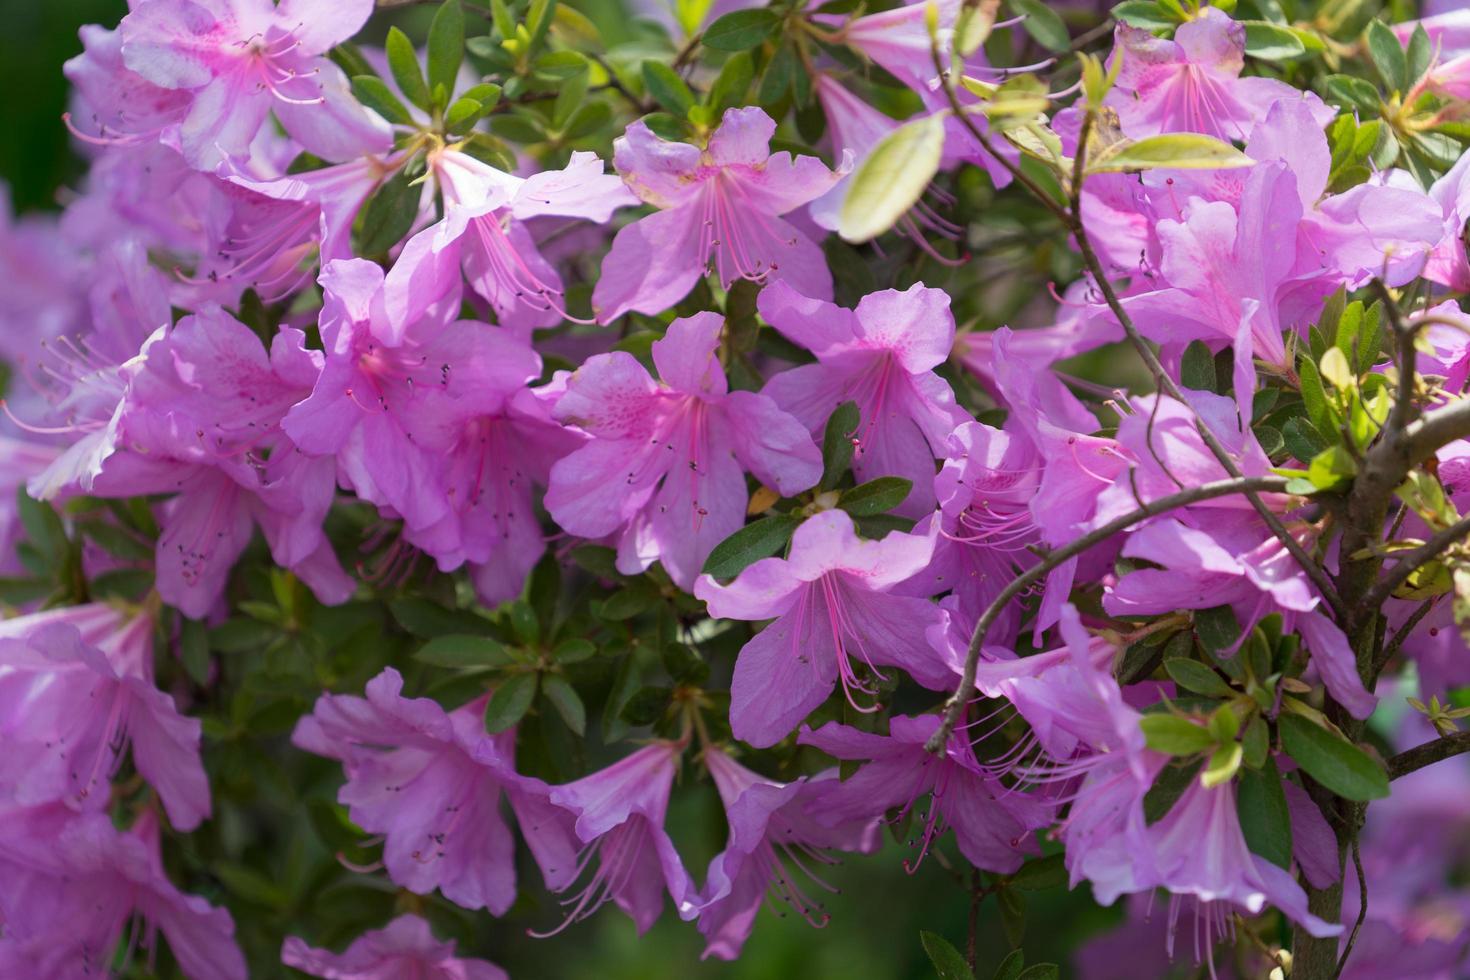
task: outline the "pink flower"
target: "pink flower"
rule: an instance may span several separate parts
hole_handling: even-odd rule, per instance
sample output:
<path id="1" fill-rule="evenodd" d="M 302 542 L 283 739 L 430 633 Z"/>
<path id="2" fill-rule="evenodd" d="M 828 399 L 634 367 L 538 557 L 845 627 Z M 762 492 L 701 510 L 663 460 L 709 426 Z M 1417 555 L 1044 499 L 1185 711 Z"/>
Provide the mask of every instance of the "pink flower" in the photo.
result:
<path id="1" fill-rule="evenodd" d="M 124 66 L 160 88 L 190 93 L 188 112 L 166 130 L 164 139 L 175 142 L 193 167 L 211 171 L 230 158 L 243 156 L 272 110 L 289 133 L 308 151 L 333 161 L 388 149 L 392 138 L 387 124 L 361 107 L 351 95 L 345 74 L 322 55 L 331 47 L 353 36 L 373 11 L 369 0 L 327 3 L 320 0 L 286 0 L 278 6 L 267 0 L 141 0 L 119 25 Z"/>
<path id="2" fill-rule="evenodd" d="M 707 602 L 710 617 L 754 621 L 774 619 L 740 650 L 731 684 L 731 723 L 734 736 L 760 748 L 781 740 L 830 695 L 840 679 L 847 700 L 855 704 L 854 694 L 874 696 L 874 686 L 857 674 L 855 659 L 881 677 L 879 666 L 899 666 L 925 687 L 940 691 L 952 685 L 959 665 L 928 645 L 925 630 L 944 627 L 945 612 L 926 599 L 890 594 L 892 587 L 924 568 L 932 556 L 933 538 L 893 532 L 881 540 L 859 540 L 849 515 L 836 509 L 817 514 L 798 527 L 792 539 L 789 558 L 767 558 L 750 565 L 728 586 L 703 575 L 695 584 L 694 594 Z"/>
<path id="3" fill-rule="evenodd" d="M 252 331 L 217 306 L 206 306 L 153 339 L 138 362 L 122 411 L 127 451 L 112 458 L 93 486 L 98 495 L 123 497 L 152 493 L 177 493 L 166 506 L 157 553 L 158 586 L 163 597 L 193 619 L 205 616 L 222 594 L 234 562 L 247 545 L 256 523 L 263 529 L 278 564 L 296 570 L 325 603 L 344 602 L 355 586 L 340 568 L 321 527 L 335 494 L 333 461 L 306 457 L 283 433 L 281 423 L 288 410 L 310 392 L 321 369 L 321 354 L 306 349 L 301 331 L 282 327 L 267 351 Z"/>
<path id="4" fill-rule="evenodd" d="M 1356 718 L 1366 718 L 1373 711 L 1377 699 L 1364 688 L 1350 644 L 1340 628 L 1318 609 L 1320 599 L 1294 559 L 1252 511 L 1234 515 L 1215 507 L 1199 528 L 1176 518 L 1162 518 L 1129 535 L 1122 554 L 1159 565 L 1130 572 L 1104 594 L 1104 607 L 1111 615 L 1132 616 L 1232 605 L 1246 634 L 1260 619 L 1277 611 L 1283 615 L 1285 629 L 1299 632 L 1330 693 Z"/>
<path id="5" fill-rule="evenodd" d="M 634 575 L 658 560 L 678 585 L 689 588 L 713 547 L 743 525 L 747 501 L 746 469 L 786 497 L 813 486 L 821 476 L 821 455 L 802 425 L 763 394 L 730 390 L 717 354 L 723 322 L 717 314 L 702 313 L 674 321 L 651 354 L 662 379 L 656 383 L 631 354 L 615 352 L 590 358 L 570 377 L 554 411 L 555 417 L 586 432 L 592 441 L 553 466 L 545 505 L 557 523 L 570 533 L 595 539 L 619 531 L 618 568 Z"/>
<path id="6" fill-rule="evenodd" d="M 930 797 L 927 810 L 918 816 L 924 822 L 921 836 L 909 845 L 920 847 L 920 854 L 908 868 L 914 871 L 932 844 L 950 829 L 963 856 L 978 868 L 1005 875 L 1018 870 L 1027 855 L 1040 853 L 1032 832 L 1051 823 L 1055 810 L 1047 801 L 1006 787 L 977 761 L 967 737 L 961 732 L 951 736 L 943 756 L 930 755 L 923 746 L 939 726 L 938 715 L 896 716 L 890 719 L 890 734 L 886 737 L 831 722 L 814 731 L 803 729 L 797 740 L 842 760 L 870 760 L 846 781 L 829 781 L 807 808 L 813 820 L 832 827 L 897 808 L 906 814 L 927 793 Z"/>
<path id="7" fill-rule="evenodd" d="M 338 796 L 360 828 L 384 836 L 383 862 L 393 882 L 421 895 L 437 890 L 462 907 L 504 914 L 516 897 L 514 839 L 499 810 L 502 793 L 507 797 L 525 838 L 552 888 L 574 876 L 574 853 L 564 821 L 546 801 L 546 784 L 514 772 L 514 733 L 488 737 L 483 728 L 484 697 L 447 714 L 435 700 L 402 697 L 402 677 L 390 666 L 366 685 L 366 698 L 325 694 L 298 724 L 291 740 L 298 748 L 342 761 L 347 780 Z"/>
<path id="8" fill-rule="evenodd" d="M 591 152 L 574 152 L 568 165 L 560 171 L 542 171 L 526 179 L 503 173 L 463 153 L 447 149 L 437 155 L 433 163 L 445 199 L 445 218 L 409 239 L 387 279 L 386 290 L 390 309 L 407 323 L 415 319 L 421 306 L 460 292 L 461 268 L 475 293 L 491 305 L 499 324 L 528 338 L 530 329 L 553 326 L 568 317 L 561 277 L 539 252 L 526 222 L 537 217 L 564 217 L 606 224 L 616 208 L 638 203 L 618 177 L 604 173 L 603 161 Z"/>
<path id="9" fill-rule="evenodd" d="M 757 107 L 729 109 L 704 148 L 661 140 L 639 119 L 615 143 L 614 165 L 635 195 L 661 210 L 618 231 L 591 300 L 598 322 L 609 323 L 629 310 L 658 315 L 681 300 L 713 261 L 724 288 L 741 278 L 786 281 L 803 293 L 825 299 L 832 295 L 832 279 L 820 248 L 779 217 L 820 197 L 836 184 L 846 168 L 834 173 L 815 157 L 768 152 L 776 123 Z"/>
<path id="10" fill-rule="evenodd" d="M 951 388 L 934 371 L 951 353 L 955 328 L 946 293 L 917 284 L 905 291 L 887 290 L 865 296 L 852 311 L 800 293 L 785 283 L 776 283 L 762 292 L 757 303 L 762 316 L 786 337 L 816 354 L 818 363 L 796 367 L 771 378 L 762 391 L 814 433 L 820 435 L 833 409 L 847 400 L 856 402 L 861 419 L 852 466 L 859 482 L 891 475 L 912 480 L 912 489 L 897 513 L 917 518 L 933 510 L 935 458 L 944 455 L 950 434 L 956 426 L 971 419 L 956 403 Z"/>
<path id="11" fill-rule="evenodd" d="M 697 912 L 697 893 L 664 827 L 669 797 L 683 743 L 661 741 L 645 746 L 611 766 L 574 782 L 551 788 L 550 802 L 575 817 L 575 834 L 583 845 L 574 871 L 561 882 L 547 882 L 554 891 L 567 891 L 596 859 L 597 867 L 581 890 L 561 902 L 572 907 L 565 920 L 547 936 L 589 916 L 609 901 L 613 901 L 633 919 L 640 935 L 661 915 L 665 890 L 670 895 L 681 918 L 692 919 Z"/>
<path id="12" fill-rule="evenodd" d="M 1116 110 L 1126 135 L 1137 138 L 1172 132 L 1197 132 L 1228 140 L 1243 139 L 1274 103 L 1284 100 L 1301 100 L 1309 106 L 1317 128 L 1327 125 L 1336 114 L 1317 97 L 1281 81 L 1263 77 L 1241 77 L 1245 47 L 1245 27 L 1214 7 L 1205 7 L 1191 20 L 1179 26 L 1173 40 L 1158 38 L 1148 31 L 1122 24 L 1117 27 L 1117 57 L 1123 61 L 1117 84 L 1105 102 Z"/>
<path id="13" fill-rule="evenodd" d="M 1176 895 L 1190 895 L 1202 902 L 1227 902 L 1255 915 L 1268 905 L 1274 906 L 1315 937 L 1340 936 L 1343 926 L 1327 922 L 1308 912 L 1306 894 L 1287 871 L 1250 852 L 1240 826 L 1233 780 L 1211 788 L 1193 779 L 1183 795 L 1160 821 L 1150 828 L 1159 885 Z"/>
<path id="14" fill-rule="evenodd" d="M 98 812 L 78 815 L 54 806 L 3 813 L 7 831 L 0 843 L 0 919 L 6 926 L 0 941 L 0 963 L 13 977 L 64 977 L 105 976 L 114 964 L 114 951 L 132 919 L 130 943 L 152 950 L 161 931 L 182 972 L 192 980 L 245 980 L 246 963 L 233 938 L 234 925 L 229 912 L 198 897 L 181 893 L 168 879 L 160 860 L 157 822 L 146 810 L 128 831 L 117 831 L 108 817 Z"/>
<path id="15" fill-rule="evenodd" d="M 1153 872 L 1143 805 L 1144 796 L 1169 759 L 1146 748 L 1138 712 L 1128 704 L 1112 674 L 1115 646 L 1087 635 L 1073 605 L 1061 606 L 1060 628 L 1064 648 L 1020 658 L 998 659 L 979 664 L 975 686 L 987 697 L 1007 699 L 1032 730 L 1020 745 L 986 769 L 996 777 L 1008 774 L 1053 791 L 1056 803 L 1069 806 L 1060 833 L 1073 886 L 1083 879 L 1091 880 L 1097 901 L 1110 905 L 1119 895 L 1150 888 Z M 990 649 L 991 656 L 1007 656 L 1009 652 Z"/>
<path id="16" fill-rule="evenodd" d="M 799 878 L 805 877 L 822 890 L 835 891 L 813 867 L 838 863 L 827 850 L 871 852 L 879 846 L 877 818 L 870 812 L 844 823 L 829 825 L 814 820 L 806 811 L 837 783 L 835 770 L 783 784 L 767 779 L 738 764 L 725 751 L 711 746 L 703 755 L 726 812 L 730 832 L 725 849 L 710 862 L 705 895 L 700 900 L 698 928 L 709 942 L 702 956 L 736 960 L 753 927 L 756 914 L 767 899 L 789 906 L 811 924 L 822 928 L 830 918 Z"/>
<path id="17" fill-rule="evenodd" d="M 409 530 L 405 539 L 436 558 L 441 570 L 451 570 L 466 562 L 474 566 L 473 577 L 481 600 L 491 606 L 518 597 L 527 576 L 546 550 L 546 540 L 536 509 L 535 487 L 548 485 L 553 465 L 585 443 L 582 433 L 557 423 L 551 413 L 552 397 L 527 386 L 541 374 L 541 359 L 528 347 L 505 336 L 503 329 L 486 327 L 481 329 L 496 355 L 497 368 L 493 375 L 458 399 L 445 402 L 420 433 L 420 444 L 439 456 L 436 486 L 442 490 L 446 518 L 422 530 Z"/>
<path id="18" fill-rule="evenodd" d="M 281 427 L 305 453 L 334 457 L 340 482 L 366 501 L 402 518 L 410 534 L 418 534 L 455 518 L 442 481 L 442 440 L 463 417 L 464 400 L 477 391 L 513 391 L 538 371 L 533 354 L 501 333 L 470 321 L 447 322 L 458 310 L 458 302 L 436 308 L 407 326 L 391 322 L 386 307 L 382 267 L 364 259 L 329 262 L 321 278 L 325 293 L 321 325 L 326 361 L 311 394 L 288 412 Z"/>
<path id="19" fill-rule="evenodd" d="M 74 809 L 99 810 L 109 805 L 110 781 L 130 746 L 134 768 L 155 788 L 175 828 L 191 830 L 210 814 L 210 791 L 200 757 L 201 722 L 180 714 L 171 697 L 153 687 L 150 641 L 153 621 L 141 615 L 125 625 L 112 609 L 93 604 L 17 618 L 0 625 L 0 734 L 7 749 L 0 761 L 0 803 L 34 806 L 61 800 Z"/>
<path id="20" fill-rule="evenodd" d="M 441 942 L 435 939 L 427 922 L 417 915 L 405 914 L 396 918 L 382 929 L 363 933 L 341 954 L 309 946 L 295 935 L 286 939 L 281 952 L 281 963 L 312 976 L 341 980 L 400 980 L 407 977 L 433 977 L 439 980 L 508 980 L 508 974 L 497 966 L 482 960 L 456 958 L 454 941 Z"/>

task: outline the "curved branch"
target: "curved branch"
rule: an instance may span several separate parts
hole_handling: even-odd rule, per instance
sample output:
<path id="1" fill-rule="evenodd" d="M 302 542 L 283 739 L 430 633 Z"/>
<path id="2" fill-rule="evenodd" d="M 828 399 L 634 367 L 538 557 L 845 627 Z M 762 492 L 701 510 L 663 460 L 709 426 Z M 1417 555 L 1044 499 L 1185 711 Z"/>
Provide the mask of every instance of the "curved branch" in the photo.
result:
<path id="1" fill-rule="evenodd" d="M 1202 501 L 1240 493 L 1278 492 L 1284 489 L 1287 480 L 1279 477 L 1242 477 L 1208 483 L 1157 499 L 1103 525 L 1047 555 L 1015 578 L 985 610 L 978 621 L 968 646 L 959 686 L 946 703 L 940 726 L 926 743 L 926 750 L 936 754 L 943 751 L 965 705 L 969 701 L 974 684 L 980 652 L 989 629 L 1009 603 L 1031 585 L 1068 560 L 1144 519 Z"/>
<path id="2" fill-rule="evenodd" d="M 1085 173 L 1086 146 L 1094 123 L 1094 114 L 1090 109 L 1083 118 L 1073 169 L 1071 195 L 1071 228 L 1085 263 L 1109 308 L 1154 378 L 1158 388 L 1182 404 L 1188 404 L 1182 392 L 1169 375 L 1122 305 L 1092 244 L 1081 218 L 1081 196 Z M 1268 508 L 1254 491 L 1246 491 L 1245 496 L 1260 517 L 1305 573 L 1340 621 L 1346 621 L 1345 611 L 1336 589 L 1325 571 L 1287 530 L 1277 515 Z M 1206 446 L 1231 477 L 1241 478 L 1243 474 L 1227 450 L 1205 423 L 1195 414 L 1195 426 Z"/>
<path id="3" fill-rule="evenodd" d="M 1437 450 L 1460 439 L 1470 438 L 1470 399 L 1461 399 L 1427 413 L 1404 429 L 1403 438 L 1409 466 L 1417 465 L 1434 455 Z"/>
<path id="4" fill-rule="evenodd" d="M 1441 761 L 1470 751 L 1470 732 L 1459 732 L 1422 744 L 1393 756 L 1387 763 L 1388 775 L 1391 780 L 1399 778 Z"/>
<path id="5" fill-rule="evenodd" d="M 1364 598 L 1364 604 L 1371 609 L 1377 609 L 1417 570 L 1441 555 L 1449 548 L 1470 536 L 1470 517 L 1466 517 L 1431 537 L 1426 543 L 1409 551 L 1388 553 L 1385 558 L 1398 561 L 1393 570 L 1372 587 Z"/>

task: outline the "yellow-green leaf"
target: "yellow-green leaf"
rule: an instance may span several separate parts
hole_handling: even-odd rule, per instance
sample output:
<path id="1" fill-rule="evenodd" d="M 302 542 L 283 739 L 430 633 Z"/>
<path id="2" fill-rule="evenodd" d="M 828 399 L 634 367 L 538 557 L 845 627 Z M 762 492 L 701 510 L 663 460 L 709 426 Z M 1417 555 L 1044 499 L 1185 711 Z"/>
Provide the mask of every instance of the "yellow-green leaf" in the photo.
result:
<path id="1" fill-rule="evenodd" d="M 1137 140 L 1120 142 L 1088 163 L 1087 173 L 1104 173 L 1158 168 L 1179 169 L 1221 169 L 1251 166 L 1256 162 L 1231 145 L 1213 137 L 1191 133 L 1171 133 Z"/>
<path id="2" fill-rule="evenodd" d="M 939 167 L 944 143 L 944 115 L 933 114 L 900 127 L 882 140 L 854 174 L 839 219 L 839 232 L 844 239 L 855 242 L 867 241 L 889 230 L 918 200 Z"/>

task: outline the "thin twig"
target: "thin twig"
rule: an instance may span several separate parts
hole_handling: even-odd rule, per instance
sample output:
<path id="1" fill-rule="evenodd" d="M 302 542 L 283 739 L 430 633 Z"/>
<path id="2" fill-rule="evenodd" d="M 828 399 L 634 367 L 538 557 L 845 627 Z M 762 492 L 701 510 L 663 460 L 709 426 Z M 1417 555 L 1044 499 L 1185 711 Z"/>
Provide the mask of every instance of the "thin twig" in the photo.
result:
<path id="1" fill-rule="evenodd" d="M 1441 761 L 1470 751 L 1470 732 L 1457 732 L 1417 746 L 1393 756 L 1387 763 L 1388 776 L 1391 780 L 1399 778 Z"/>
<path id="2" fill-rule="evenodd" d="M 1094 114 L 1090 109 L 1083 118 L 1074 162 L 1071 195 L 1071 229 L 1085 263 L 1109 308 L 1118 320 L 1128 338 L 1153 376 L 1158 387 L 1184 406 L 1188 403 L 1122 305 L 1093 247 L 1081 217 L 1081 196 L 1085 173 L 1086 146 L 1094 121 Z M 1323 567 L 1316 563 L 1254 491 L 1244 495 L 1268 527 L 1302 569 L 1340 621 L 1346 621 L 1345 611 L 1335 588 Z M 1206 446 L 1229 475 L 1238 478 L 1243 475 L 1234 459 L 1208 426 L 1196 413 L 1195 426 Z"/>
<path id="3" fill-rule="evenodd" d="M 1394 634 L 1375 659 L 1370 677 L 1370 682 L 1376 679 L 1389 662 L 1398 652 L 1409 637 L 1435 605 L 1437 596 L 1424 601 Z"/>
<path id="4" fill-rule="evenodd" d="M 936 754 L 943 751 L 962 711 L 970 699 L 984 638 L 1007 604 L 1035 582 L 1066 561 L 1142 520 L 1195 503 L 1219 497 L 1248 492 L 1278 492 L 1284 489 L 1287 480 L 1279 477 L 1241 477 L 1209 483 L 1154 500 L 1135 510 L 1111 521 L 1043 557 L 1039 562 L 1021 573 L 1005 587 L 982 614 L 972 634 L 958 687 L 946 704 L 940 726 L 926 743 L 926 750 Z"/>
<path id="5" fill-rule="evenodd" d="M 1360 897 L 1360 908 L 1353 927 L 1337 964 L 1334 980 L 1342 975 L 1349 957 L 1352 952 L 1361 928 L 1365 921 L 1369 899 L 1369 895 L 1364 870 L 1361 859 L 1359 842 L 1356 834 L 1352 841 L 1351 852 L 1354 866 L 1359 885 Z"/>
<path id="6" fill-rule="evenodd" d="M 1385 557 L 1398 562 L 1392 571 L 1374 585 L 1365 596 L 1363 602 L 1369 609 L 1377 609 L 1403 584 L 1420 568 L 1439 557 L 1450 548 L 1470 537 L 1470 517 L 1466 517 L 1432 536 L 1423 545 L 1408 551 L 1389 552 Z"/>

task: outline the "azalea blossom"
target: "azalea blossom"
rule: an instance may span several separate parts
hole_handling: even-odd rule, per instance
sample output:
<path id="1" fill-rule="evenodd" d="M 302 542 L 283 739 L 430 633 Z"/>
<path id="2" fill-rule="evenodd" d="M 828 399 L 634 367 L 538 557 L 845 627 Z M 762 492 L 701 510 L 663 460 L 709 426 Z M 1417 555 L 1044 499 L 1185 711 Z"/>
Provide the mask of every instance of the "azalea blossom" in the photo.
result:
<path id="1" fill-rule="evenodd" d="M 591 299 L 597 320 L 606 324 L 627 312 L 658 313 L 682 299 L 711 265 L 725 289 L 738 279 L 786 282 L 803 294 L 827 300 L 832 294 L 832 278 L 819 247 L 780 217 L 822 196 L 840 180 L 849 163 L 832 172 L 816 157 L 768 151 L 776 124 L 760 108 L 729 109 L 704 148 L 659 139 L 641 120 L 633 123 L 615 143 L 614 166 L 637 198 L 660 209 L 617 232 Z"/>
<path id="2" fill-rule="evenodd" d="M 922 569 L 932 555 L 934 538 L 895 532 L 880 540 L 859 539 L 849 515 L 836 509 L 815 515 L 795 530 L 788 558 L 767 558 L 753 563 L 726 586 L 705 575 L 695 583 L 694 594 L 707 603 L 711 617 L 771 621 L 739 652 L 731 684 L 731 726 L 736 737 L 760 748 L 780 741 L 830 695 L 840 680 L 845 697 L 860 710 L 873 709 L 856 701 L 874 697 L 873 679 L 864 678 L 862 668 L 882 679 L 882 667 L 900 667 L 922 685 L 940 690 L 952 684 L 959 667 L 950 654 L 933 649 L 925 637 L 926 629 L 943 629 L 945 613 L 927 599 L 891 594 L 892 587 Z"/>
<path id="3" fill-rule="evenodd" d="M 339 160 L 387 149 L 392 140 L 387 124 L 352 99 L 344 72 L 323 56 L 330 47 L 353 36 L 372 12 L 372 3 L 358 0 L 327 6 L 308 0 L 288 0 L 277 7 L 268 0 L 140 0 L 119 26 L 122 61 L 128 70 L 160 88 L 190 93 L 187 112 L 165 129 L 164 140 L 175 141 L 189 162 L 198 169 L 211 170 L 244 152 L 271 112 L 304 147 L 322 157 Z"/>
<path id="4" fill-rule="evenodd" d="M 828 850 L 870 852 L 877 848 L 877 822 L 869 813 L 836 825 L 819 823 L 806 810 L 838 782 L 833 771 L 783 784 L 762 777 L 733 760 L 726 752 L 712 746 L 703 757 L 725 808 L 730 834 L 725 849 L 711 861 L 704 896 L 700 899 L 699 928 L 709 941 L 703 956 L 735 960 L 753 928 L 755 915 L 770 894 L 819 929 L 830 920 L 814 890 L 836 891 L 821 875 L 820 866 L 837 863 Z"/>
<path id="5" fill-rule="evenodd" d="M 633 356 L 619 351 L 591 358 L 569 378 L 553 410 L 556 417 L 590 435 L 590 441 L 552 466 L 545 506 L 566 531 L 593 538 L 618 533 L 618 567 L 626 573 L 639 573 L 657 560 L 683 588 L 692 584 L 712 548 L 742 525 L 748 497 L 744 474 L 747 470 L 786 496 L 815 485 L 821 475 L 821 456 L 802 424 L 764 394 L 730 390 L 718 356 L 723 322 L 718 315 L 706 313 L 673 321 L 664 337 L 653 344 L 653 359 L 662 380 L 655 382 Z"/>
<path id="6" fill-rule="evenodd" d="M 762 391 L 819 437 L 832 411 L 844 401 L 855 401 L 862 421 L 855 439 L 854 472 L 861 482 L 885 475 L 909 479 L 913 485 L 898 513 L 917 518 L 933 509 L 934 457 L 942 455 L 951 430 L 970 418 L 955 402 L 952 390 L 933 370 L 948 358 L 954 339 L 954 323 L 946 293 L 917 284 L 904 291 L 889 290 L 865 296 L 852 311 L 803 294 L 782 282 L 763 290 L 757 304 L 762 315 L 787 338 L 813 351 L 818 363 L 799 366 L 772 377 Z"/>
<path id="7" fill-rule="evenodd" d="M 310 946 L 296 936 L 289 936 L 282 947 L 281 962 L 308 975 L 336 980 L 395 980 L 407 976 L 431 976 L 451 980 L 508 980 L 508 973 L 485 960 L 455 957 L 456 944 L 452 941 L 442 942 L 435 939 L 427 922 L 418 916 L 409 914 L 397 917 L 382 929 L 364 933 L 341 954 Z"/>
<path id="8" fill-rule="evenodd" d="M 423 895 L 437 889 L 448 899 L 468 909 L 486 908 L 502 915 L 516 898 L 514 840 L 499 811 L 502 795 L 508 798 L 522 832 L 551 886 L 569 881 L 574 872 L 573 850 L 565 825 L 547 802 L 548 786 L 514 771 L 514 733 L 486 736 L 483 725 L 484 698 L 449 713 L 431 699 L 402 697 L 402 676 L 390 666 L 367 684 L 364 697 L 324 694 L 298 724 L 291 739 L 299 748 L 342 761 L 347 780 L 338 796 L 360 828 L 384 836 L 383 862 L 395 883 Z"/>

